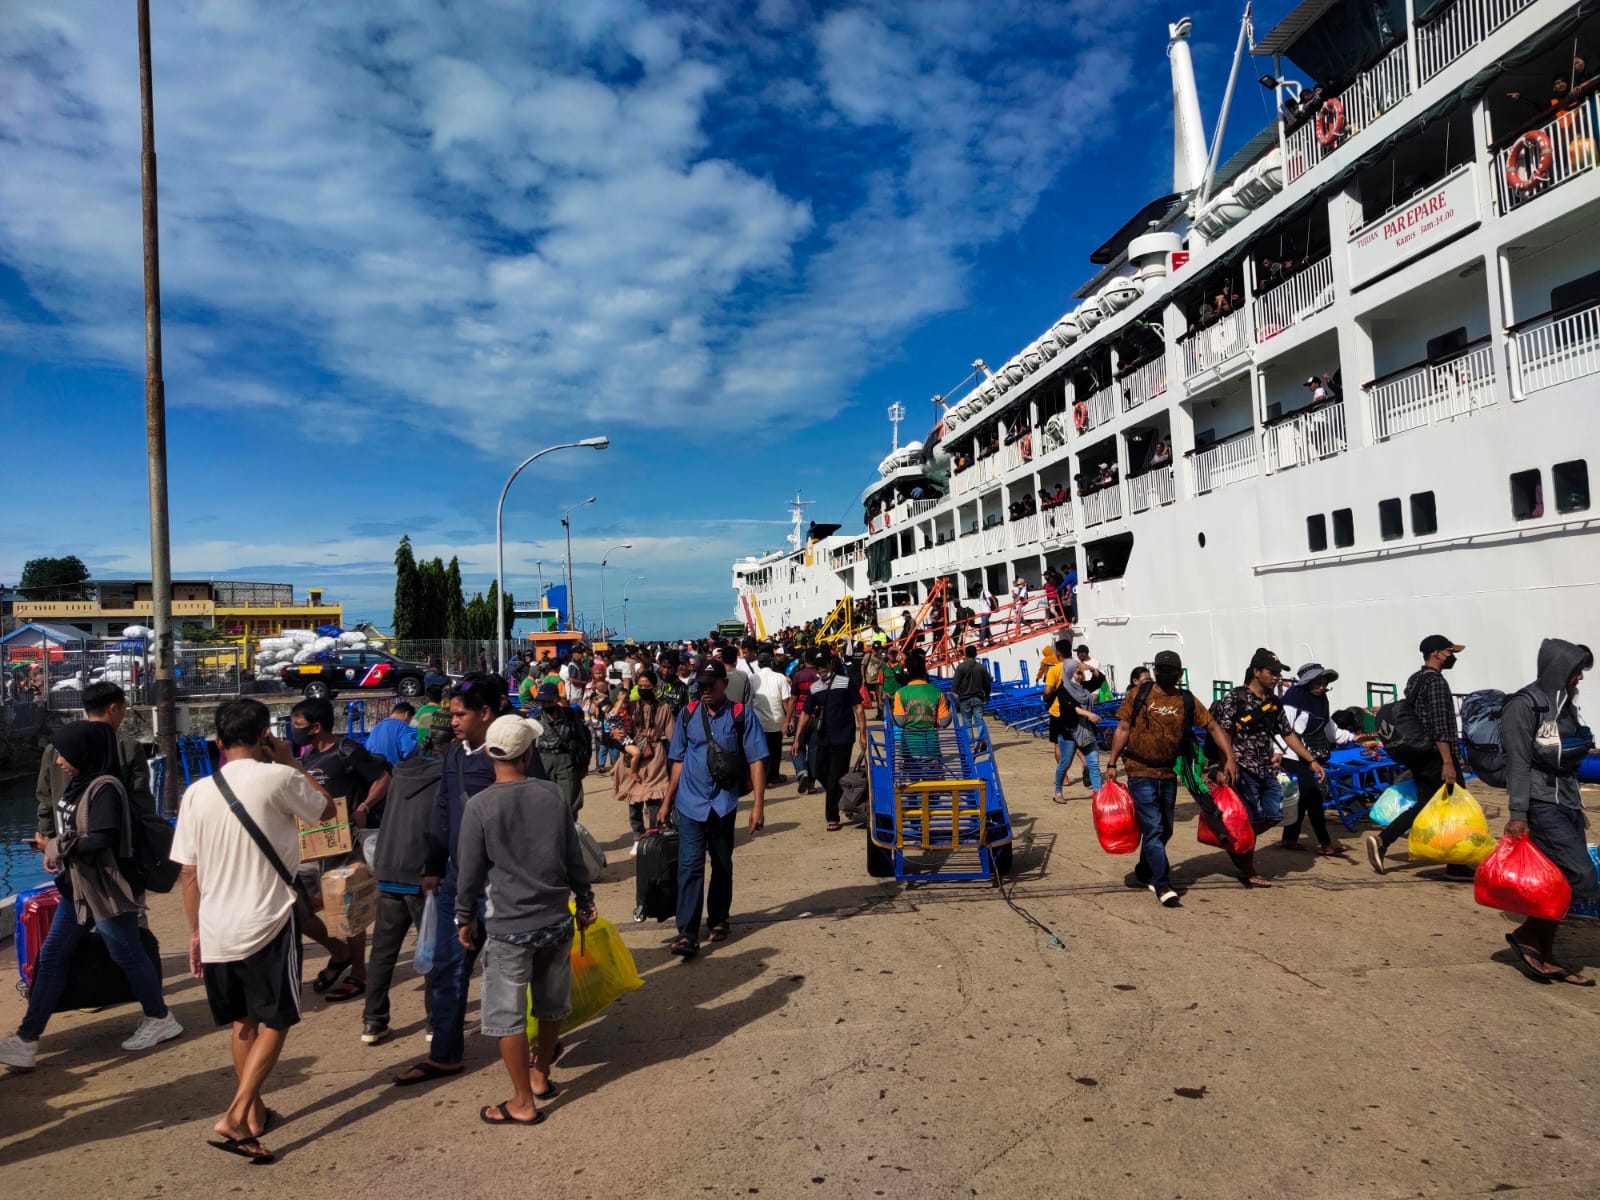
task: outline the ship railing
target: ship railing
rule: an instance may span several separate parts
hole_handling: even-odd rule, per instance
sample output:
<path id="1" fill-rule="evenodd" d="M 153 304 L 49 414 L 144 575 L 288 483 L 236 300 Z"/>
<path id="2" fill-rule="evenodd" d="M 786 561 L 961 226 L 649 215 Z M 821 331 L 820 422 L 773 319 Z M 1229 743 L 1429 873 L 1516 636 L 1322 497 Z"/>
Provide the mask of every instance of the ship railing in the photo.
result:
<path id="1" fill-rule="evenodd" d="M 1258 343 L 1266 341 L 1329 306 L 1335 297 L 1330 257 L 1325 256 L 1264 293 L 1254 301 L 1255 337 Z"/>
<path id="2" fill-rule="evenodd" d="M 913 519 L 935 508 L 939 502 L 937 499 L 915 499 L 908 502 L 907 507 L 907 519 Z"/>
<path id="3" fill-rule="evenodd" d="M 1118 410 L 1117 396 L 1118 390 L 1116 384 L 1109 384 L 1090 394 L 1085 403 L 1087 418 L 1084 431 L 1095 428 L 1113 419 Z"/>
<path id="4" fill-rule="evenodd" d="M 1036 515 L 1020 517 L 1011 523 L 1011 540 L 1014 547 L 1019 548 L 1036 543 L 1040 536 L 1040 517 Z"/>
<path id="5" fill-rule="evenodd" d="M 1520 394 L 1525 395 L 1600 372 L 1600 304 L 1591 303 L 1577 308 L 1545 314 L 1521 323 L 1510 330 L 1514 368 Z"/>
<path id="6" fill-rule="evenodd" d="M 1003 447 L 1002 453 L 1003 469 L 1008 472 L 1019 468 L 1032 460 L 1033 431 L 1029 430 L 1017 440 Z"/>
<path id="7" fill-rule="evenodd" d="M 1000 456 L 996 454 L 990 454 L 978 460 L 974 469 L 977 476 L 977 486 L 981 487 L 993 482 L 998 478 L 1000 471 Z"/>
<path id="8" fill-rule="evenodd" d="M 935 564 L 941 567 L 947 567 L 955 564 L 960 557 L 958 545 L 956 539 L 951 539 L 942 544 L 935 547 L 934 554 Z"/>
<path id="9" fill-rule="evenodd" d="M 1343 402 L 1338 402 L 1293 414 L 1266 427 L 1261 433 L 1269 471 L 1275 472 L 1303 465 L 1341 453 L 1346 449 L 1346 422 Z"/>
<path id="10" fill-rule="evenodd" d="M 993 553 L 1002 552 L 1007 549 L 1009 540 L 1007 530 L 1003 523 L 983 529 L 983 548 L 986 553 Z"/>
<path id="11" fill-rule="evenodd" d="M 1597 130 L 1600 126 L 1600 93 L 1593 93 L 1585 100 L 1529 133 L 1540 132 L 1549 140 L 1551 154 L 1548 165 L 1541 164 L 1539 148 L 1529 143 L 1527 134 L 1501 149 L 1496 156 L 1496 179 L 1502 213 L 1507 212 L 1594 168 L 1600 161 L 1597 151 Z M 1517 165 L 1530 181 L 1520 188 L 1512 185 L 1508 177 L 1514 155 L 1518 160 Z"/>
<path id="12" fill-rule="evenodd" d="M 1416 32 L 1420 77 L 1427 81 L 1481 42 L 1507 21 L 1532 4 L 1534 0 L 1456 0 L 1436 17 L 1421 25 Z"/>
<path id="13" fill-rule="evenodd" d="M 1184 366 L 1186 379 L 1218 367 L 1246 350 L 1249 344 L 1244 310 L 1226 314 L 1207 327 L 1197 331 L 1182 342 Z"/>
<path id="14" fill-rule="evenodd" d="M 955 495 L 964 496 L 975 490 L 977 486 L 976 464 L 959 471 L 952 471 L 951 478 L 952 488 Z"/>
<path id="15" fill-rule="evenodd" d="M 1128 482 L 1131 512 L 1142 512 L 1153 506 L 1170 504 L 1175 501 L 1175 483 L 1171 463 L 1150 470 L 1141 475 L 1131 478 Z"/>
<path id="16" fill-rule="evenodd" d="M 1085 495 L 1081 500 L 1086 528 L 1093 527 L 1121 517 L 1123 511 L 1120 485 L 1115 484 Z"/>
<path id="17" fill-rule="evenodd" d="M 1405 42 L 1401 42 L 1373 66 L 1363 72 L 1337 98 L 1344 111 L 1345 128 L 1331 146 L 1325 146 L 1317 140 L 1315 116 L 1310 117 L 1287 137 L 1286 181 L 1290 186 L 1307 171 L 1351 141 L 1409 94 L 1409 85 Z"/>
<path id="18" fill-rule="evenodd" d="M 1416 364 L 1364 385 L 1374 439 L 1380 441 L 1417 428 L 1471 414 L 1495 403 L 1493 350 L 1487 337 L 1446 361 Z"/>
<path id="19" fill-rule="evenodd" d="M 1061 504 L 1042 511 L 1039 515 L 1042 540 L 1048 542 L 1065 540 L 1071 536 L 1073 530 L 1070 504 Z"/>
<path id="20" fill-rule="evenodd" d="M 1259 462 L 1255 437 L 1250 430 L 1200 451 L 1192 452 L 1189 458 L 1192 484 L 1196 494 L 1203 494 L 1257 476 L 1259 472 Z"/>
<path id="21" fill-rule="evenodd" d="M 1136 368 L 1120 381 L 1120 387 L 1124 411 L 1130 411 L 1148 401 L 1164 394 L 1167 388 L 1167 365 L 1164 353 Z"/>

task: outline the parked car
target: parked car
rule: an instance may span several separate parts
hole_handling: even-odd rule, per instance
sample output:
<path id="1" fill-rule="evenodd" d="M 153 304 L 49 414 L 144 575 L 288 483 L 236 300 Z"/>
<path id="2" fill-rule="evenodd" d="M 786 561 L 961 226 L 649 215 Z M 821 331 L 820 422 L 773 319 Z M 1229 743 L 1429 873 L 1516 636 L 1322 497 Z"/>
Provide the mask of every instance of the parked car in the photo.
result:
<path id="1" fill-rule="evenodd" d="M 422 696 L 427 668 L 422 665 L 401 660 L 386 652 L 364 649 L 333 652 L 325 661 L 292 665 L 284 669 L 282 680 L 289 689 L 301 691 L 306 698 L 325 698 L 339 691 L 366 690 L 393 692 L 411 698 Z"/>

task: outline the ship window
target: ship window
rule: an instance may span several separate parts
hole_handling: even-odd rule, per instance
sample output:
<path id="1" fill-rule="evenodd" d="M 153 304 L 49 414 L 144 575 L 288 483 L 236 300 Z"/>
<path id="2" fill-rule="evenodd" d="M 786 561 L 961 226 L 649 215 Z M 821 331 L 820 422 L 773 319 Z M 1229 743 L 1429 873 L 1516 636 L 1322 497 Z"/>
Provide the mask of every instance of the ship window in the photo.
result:
<path id="1" fill-rule="evenodd" d="M 1595 302 L 1600 299 L 1600 272 L 1593 272 L 1552 289 L 1550 306 L 1552 311 L 1560 311 Z"/>
<path id="2" fill-rule="evenodd" d="M 1396 497 L 1379 501 L 1379 513 L 1380 535 L 1383 540 L 1395 540 L 1404 536 L 1404 525 L 1402 515 L 1401 501 Z"/>
<path id="3" fill-rule="evenodd" d="M 1306 520 L 1308 547 L 1311 552 L 1318 552 L 1325 551 L 1328 546 L 1327 522 L 1325 515 L 1319 513 L 1308 516 Z"/>
<path id="4" fill-rule="evenodd" d="M 1411 524 L 1413 535 L 1418 536 L 1431 535 L 1437 531 L 1437 518 L 1435 496 L 1432 491 L 1411 494 L 1410 499 Z"/>
<path id="5" fill-rule="evenodd" d="M 1346 508 L 1333 511 L 1333 520 L 1334 543 L 1337 548 L 1346 548 L 1354 545 L 1353 510 Z"/>
<path id="6" fill-rule="evenodd" d="M 1536 468 L 1513 473 L 1510 477 L 1511 500 L 1514 519 L 1519 521 L 1539 518 L 1544 515 L 1541 474 Z"/>
<path id="7" fill-rule="evenodd" d="M 1436 361 L 1464 349 L 1467 344 L 1467 332 L 1464 325 L 1429 340 L 1426 346 L 1426 358 L 1430 361 Z"/>
<path id="8" fill-rule="evenodd" d="M 1552 482 L 1558 513 L 1585 511 L 1589 508 L 1589 486 L 1587 474 L 1586 460 L 1574 460 L 1554 465 L 1552 472 Z"/>

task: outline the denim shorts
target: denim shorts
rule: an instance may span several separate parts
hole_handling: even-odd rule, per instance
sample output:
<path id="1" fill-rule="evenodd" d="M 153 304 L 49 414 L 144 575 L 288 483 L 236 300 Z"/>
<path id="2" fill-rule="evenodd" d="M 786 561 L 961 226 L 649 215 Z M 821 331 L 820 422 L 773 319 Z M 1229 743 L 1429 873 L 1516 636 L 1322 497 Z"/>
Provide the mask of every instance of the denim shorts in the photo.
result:
<path id="1" fill-rule="evenodd" d="M 533 1016 L 541 1021 L 561 1021 L 571 1013 L 571 939 L 536 949 L 489 937 L 484 952 L 484 975 L 481 999 L 481 1033 L 496 1038 L 526 1033 L 529 1010 L 529 991 L 531 987 Z"/>

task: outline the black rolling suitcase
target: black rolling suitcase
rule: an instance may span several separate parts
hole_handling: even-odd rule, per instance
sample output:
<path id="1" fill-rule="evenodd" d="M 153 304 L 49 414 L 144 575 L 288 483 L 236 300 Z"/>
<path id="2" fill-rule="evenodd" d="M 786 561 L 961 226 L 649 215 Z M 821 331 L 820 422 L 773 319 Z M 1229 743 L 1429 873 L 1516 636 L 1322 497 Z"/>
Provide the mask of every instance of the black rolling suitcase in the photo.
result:
<path id="1" fill-rule="evenodd" d="M 679 834 L 673 829 L 647 832 L 638 843 L 636 858 L 636 906 L 634 916 L 636 922 L 653 919 L 659 922 L 675 917 L 678 891 Z"/>
<path id="2" fill-rule="evenodd" d="M 132 986 L 123 971 L 114 963 L 102 938 L 92 930 L 82 938 L 74 952 L 68 972 L 68 982 L 54 1010 L 58 1013 L 87 1008 L 106 1008 L 135 1002 Z M 153 934 L 146 928 L 140 928 L 138 934 L 142 949 L 155 967 L 158 980 L 162 975 L 160 948 Z"/>

